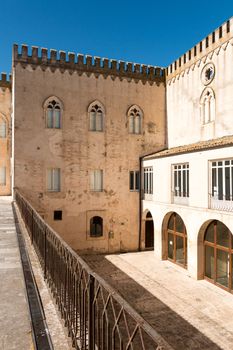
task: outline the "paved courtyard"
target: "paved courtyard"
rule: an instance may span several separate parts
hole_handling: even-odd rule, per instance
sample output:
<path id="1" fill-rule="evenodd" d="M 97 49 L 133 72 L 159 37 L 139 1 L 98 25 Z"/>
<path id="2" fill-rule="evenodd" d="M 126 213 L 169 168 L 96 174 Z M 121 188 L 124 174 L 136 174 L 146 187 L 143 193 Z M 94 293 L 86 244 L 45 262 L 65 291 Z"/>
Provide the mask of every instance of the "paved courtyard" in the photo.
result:
<path id="1" fill-rule="evenodd" d="M 103 276 L 111 285 L 117 289 L 120 293 L 166 340 L 171 345 L 178 350 L 185 349 L 222 349 L 233 350 L 233 295 L 203 280 L 197 281 L 190 277 L 187 270 L 181 268 L 168 261 L 161 261 L 154 257 L 153 252 L 139 252 L 116 255 L 100 256 L 86 256 L 84 257 L 95 271 Z"/>

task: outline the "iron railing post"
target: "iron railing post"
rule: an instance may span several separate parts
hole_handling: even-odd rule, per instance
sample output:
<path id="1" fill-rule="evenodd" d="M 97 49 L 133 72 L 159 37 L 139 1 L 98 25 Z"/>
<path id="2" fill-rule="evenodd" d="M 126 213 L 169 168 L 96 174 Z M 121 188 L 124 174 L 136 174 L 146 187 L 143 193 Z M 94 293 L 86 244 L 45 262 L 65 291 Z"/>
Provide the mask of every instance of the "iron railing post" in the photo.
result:
<path id="1" fill-rule="evenodd" d="M 47 268 L 47 230 L 45 226 L 44 235 L 44 277 L 46 280 Z"/>
<path id="2" fill-rule="evenodd" d="M 34 218 L 33 211 L 32 209 L 31 222 L 31 244 L 33 244 L 34 236 Z"/>
<path id="3" fill-rule="evenodd" d="M 94 350 L 94 343 L 95 341 L 94 336 L 95 332 L 93 320 L 93 310 L 94 292 L 94 286 L 95 280 L 93 276 L 91 275 L 90 274 L 89 281 L 89 286 L 88 305 L 88 350 Z"/>

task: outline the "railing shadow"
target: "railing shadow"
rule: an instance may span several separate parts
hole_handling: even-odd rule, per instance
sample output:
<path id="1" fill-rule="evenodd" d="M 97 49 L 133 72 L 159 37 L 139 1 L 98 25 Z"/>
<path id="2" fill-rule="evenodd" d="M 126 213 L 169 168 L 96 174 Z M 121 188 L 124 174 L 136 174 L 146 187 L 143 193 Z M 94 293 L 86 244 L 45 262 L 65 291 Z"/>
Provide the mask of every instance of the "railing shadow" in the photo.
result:
<path id="1" fill-rule="evenodd" d="M 15 191 L 15 200 L 19 209 L 32 243 L 38 256 L 41 266 L 44 272 L 44 277 L 51 290 L 72 340 L 72 344 L 75 349 L 84 350 L 164 350 L 173 349 L 122 297 L 111 286 L 89 267 L 87 263 L 68 246 L 64 240 L 49 226 L 45 222 L 25 198 L 17 191 Z"/>

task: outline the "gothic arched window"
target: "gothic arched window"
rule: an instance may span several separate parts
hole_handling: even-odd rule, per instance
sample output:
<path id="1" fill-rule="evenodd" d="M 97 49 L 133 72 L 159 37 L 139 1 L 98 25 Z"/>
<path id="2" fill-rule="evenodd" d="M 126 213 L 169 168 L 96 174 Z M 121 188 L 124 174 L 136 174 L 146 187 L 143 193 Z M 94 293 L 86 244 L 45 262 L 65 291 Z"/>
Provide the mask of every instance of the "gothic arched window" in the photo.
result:
<path id="1" fill-rule="evenodd" d="M 93 237 L 99 237 L 103 235 L 103 220 L 102 218 L 98 216 L 95 216 L 90 219 L 90 236 Z"/>
<path id="2" fill-rule="evenodd" d="M 201 120 L 202 124 L 206 124 L 214 121 L 215 119 L 215 97 L 214 92 L 211 88 L 207 87 L 202 93 L 200 100 L 200 104 Z"/>
<path id="3" fill-rule="evenodd" d="M 135 105 L 131 107 L 130 108 L 128 112 L 128 117 L 129 133 L 136 134 L 141 134 L 142 132 L 142 123 L 143 113 L 141 109 L 137 106 Z"/>
<path id="4" fill-rule="evenodd" d="M 45 105 L 44 103 L 46 118 L 46 127 L 49 128 L 60 129 L 61 127 L 61 121 L 62 109 L 62 105 L 60 101 L 55 97 L 50 97 L 52 98 L 47 99 Z"/>
<path id="5" fill-rule="evenodd" d="M 103 131 L 104 113 L 104 109 L 103 105 L 99 102 L 97 101 L 93 101 L 95 102 L 91 103 L 88 109 L 89 121 L 89 130 L 92 131 Z"/>

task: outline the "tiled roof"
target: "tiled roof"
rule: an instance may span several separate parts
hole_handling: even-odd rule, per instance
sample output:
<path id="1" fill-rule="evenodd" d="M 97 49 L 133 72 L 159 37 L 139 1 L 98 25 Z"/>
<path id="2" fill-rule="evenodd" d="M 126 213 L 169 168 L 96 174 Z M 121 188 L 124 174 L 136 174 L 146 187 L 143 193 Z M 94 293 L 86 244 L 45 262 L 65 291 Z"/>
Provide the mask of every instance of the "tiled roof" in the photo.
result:
<path id="1" fill-rule="evenodd" d="M 229 146 L 233 146 L 233 135 L 229 135 L 231 136 L 226 136 L 219 138 L 209 140 L 205 141 L 201 141 L 196 143 L 176 147 L 164 150 L 157 153 L 151 154 L 147 156 L 144 157 L 144 159 L 150 159 L 166 157 L 179 154 L 192 152 L 196 152 L 198 151 L 211 149 L 224 147 Z"/>

